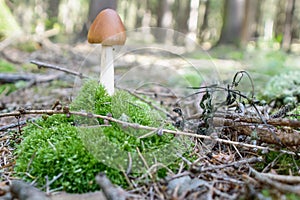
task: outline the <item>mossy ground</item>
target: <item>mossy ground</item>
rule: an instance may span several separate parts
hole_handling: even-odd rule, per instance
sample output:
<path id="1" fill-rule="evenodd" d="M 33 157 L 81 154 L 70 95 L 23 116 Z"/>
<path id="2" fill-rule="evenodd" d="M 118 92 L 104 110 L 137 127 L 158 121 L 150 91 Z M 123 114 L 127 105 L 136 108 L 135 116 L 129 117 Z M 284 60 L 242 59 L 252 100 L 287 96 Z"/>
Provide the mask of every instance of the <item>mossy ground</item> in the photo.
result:
<path id="1" fill-rule="evenodd" d="M 143 170 L 140 164 L 140 160 L 136 153 L 137 147 L 150 162 L 158 153 L 165 154 L 170 154 L 170 148 L 175 146 L 169 143 L 175 138 L 171 135 L 165 135 L 159 136 L 155 133 L 150 137 L 140 139 L 137 137 L 147 133 L 146 131 L 139 130 L 131 128 L 124 128 L 120 124 L 112 123 L 108 126 L 93 127 L 96 125 L 102 125 L 107 122 L 90 118 L 83 118 L 74 116 L 68 117 L 64 115 L 55 115 L 45 117 L 32 124 L 24 128 L 23 133 L 23 141 L 17 148 L 17 157 L 15 170 L 18 175 L 29 182 L 35 180 L 39 188 L 46 184 L 46 175 L 50 181 L 57 175 L 62 174 L 51 186 L 52 189 L 59 188 L 68 192 L 77 192 L 81 193 L 95 190 L 99 187 L 94 182 L 95 175 L 100 172 L 105 172 L 113 183 L 126 187 L 127 184 L 121 170 L 128 164 L 126 161 L 128 152 L 132 152 L 133 163 L 133 167 L 139 167 L 139 170 Z M 87 81 L 83 86 L 78 96 L 71 105 L 71 109 L 79 111 L 88 112 L 104 115 L 113 115 L 113 117 L 128 122 L 144 125 L 158 127 L 172 127 L 169 123 L 165 123 L 164 115 L 152 109 L 149 105 L 137 99 L 123 91 L 119 91 L 112 97 L 107 94 L 103 87 L 98 85 L 97 81 Z M 157 174 L 165 175 L 164 170 Z M 120 153 L 127 155 L 122 157 Z M 149 150 L 153 154 L 148 154 Z"/>

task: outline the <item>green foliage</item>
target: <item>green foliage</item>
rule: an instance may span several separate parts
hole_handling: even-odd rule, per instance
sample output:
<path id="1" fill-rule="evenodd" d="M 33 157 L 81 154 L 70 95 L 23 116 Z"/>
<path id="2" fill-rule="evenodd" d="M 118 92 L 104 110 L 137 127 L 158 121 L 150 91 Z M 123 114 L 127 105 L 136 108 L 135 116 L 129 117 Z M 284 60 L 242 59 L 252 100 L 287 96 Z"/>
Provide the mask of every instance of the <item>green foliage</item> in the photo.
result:
<path id="1" fill-rule="evenodd" d="M 246 59 L 245 60 L 250 63 L 253 67 L 252 71 L 258 72 L 261 74 L 269 75 L 273 76 L 287 71 L 288 67 L 288 66 L 285 65 L 287 57 L 286 53 L 282 51 L 275 50 L 269 51 L 271 50 L 260 50 L 258 49 L 248 54 Z"/>
<path id="2" fill-rule="evenodd" d="M 202 78 L 199 74 L 195 73 L 187 73 L 183 75 L 185 80 L 187 81 L 190 86 L 194 86 L 195 87 L 200 86 L 201 82 L 202 82 Z"/>
<path id="3" fill-rule="evenodd" d="M 63 187 L 63 190 L 70 192 L 83 192 L 96 190 L 98 187 L 94 180 L 95 175 L 100 171 L 107 171 L 109 177 L 113 176 L 118 178 L 118 184 L 125 184 L 124 180 L 119 172 L 109 168 L 95 159 L 92 155 L 88 153 L 79 137 L 76 127 L 72 125 L 73 118 L 68 118 L 61 115 L 54 115 L 40 120 L 35 123 L 39 126 L 32 124 L 24 128 L 23 135 L 24 139 L 21 144 L 17 149 L 17 153 L 18 157 L 15 170 L 24 180 L 32 181 L 32 178 L 37 180 L 38 187 L 45 185 L 45 177 L 48 176 L 50 180 L 59 174 L 62 173 L 61 177 L 50 186 L 53 188 Z M 30 174 L 32 177 L 26 176 L 26 172 Z"/>
<path id="4" fill-rule="evenodd" d="M 6 4 L 4 0 L 0 0 L 0 36 L 0 40 L 1 40 L 5 37 L 12 35 L 16 35 L 21 32 L 20 28 L 17 23 L 10 11 Z"/>
<path id="5" fill-rule="evenodd" d="M 2 59 L 0 59 L 0 73 L 9 73 L 17 71 L 15 70 L 15 66 L 12 64 Z M 6 94 L 8 94 L 16 90 L 17 88 L 18 87 L 14 84 L 2 84 L 4 85 L 0 85 L 0 95 L 5 91 Z"/>
<path id="6" fill-rule="evenodd" d="M 25 52 L 29 52 L 30 53 L 36 51 L 39 47 L 40 49 L 40 45 L 36 42 L 32 41 L 28 41 L 26 42 L 19 43 L 15 46 L 19 49 Z"/>
<path id="7" fill-rule="evenodd" d="M 297 107 L 296 108 L 296 109 L 292 111 L 291 112 L 290 114 L 296 115 L 294 117 L 290 117 L 294 119 L 300 120 L 300 106 L 299 106 Z"/>
<path id="8" fill-rule="evenodd" d="M 243 60 L 245 52 L 241 49 L 234 46 L 226 45 L 220 45 L 212 49 L 209 53 L 214 57 L 216 57 L 222 59 Z"/>
<path id="9" fill-rule="evenodd" d="M 110 123 L 110 126 L 83 128 L 80 129 L 80 137 L 87 148 L 97 159 L 114 168 L 125 169 L 128 164 L 128 152 L 131 152 L 132 163 L 132 167 L 136 173 L 140 173 L 145 168 L 137 152 L 137 148 L 138 148 L 149 165 L 153 164 L 155 159 L 159 162 L 168 164 L 175 159 L 173 154 L 175 147 L 180 148 L 182 147 L 177 140 L 173 140 L 174 136 L 167 134 L 160 136 L 156 135 L 159 130 L 153 132 L 151 136 L 144 138 L 138 138 L 150 132 L 148 131 L 136 128 L 133 128 L 114 123 Z M 98 98 L 97 93 L 96 94 L 97 103 L 96 108 L 101 108 L 101 105 L 110 105 L 109 110 L 114 118 L 127 122 L 133 123 L 146 126 L 150 126 L 164 128 L 172 128 L 169 124 L 164 124 L 164 118 L 162 114 L 154 110 L 147 104 L 139 100 L 123 91 L 117 91 L 114 96 L 111 97 L 111 100 L 103 98 Z M 98 93 L 101 94 L 104 88 L 100 87 Z M 94 123 L 84 121 L 87 124 L 92 124 Z"/>
<path id="10" fill-rule="evenodd" d="M 115 123 L 110 123 L 110 126 L 93 126 L 104 123 L 104 121 L 98 121 L 91 118 L 81 118 L 74 116 L 69 118 L 64 115 L 56 115 L 48 117 L 44 117 L 33 124 L 31 124 L 24 128 L 23 133 L 24 141 L 16 148 L 17 157 L 15 170 L 20 177 L 29 181 L 35 180 L 40 187 L 45 185 L 45 177 L 48 176 L 50 180 L 62 172 L 62 176 L 55 181 L 50 188 L 57 188 L 61 187 L 68 192 L 84 192 L 93 191 L 97 189 L 94 179 L 97 172 L 104 171 L 113 183 L 126 187 L 126 182 L 121 172 L 128 164 L 128 152 L 131 152 L 133 165 L 133 169 L 143 170 L 144 166 L 136 150 L 138 148 L 150 166 L 156 157 L 158 162 L 170 162 L 174 160 L 171 154 L 175 147 L 180 147 L 179 141 L 174 139 L 174 135 L 166 134 L 159 136 L 154 132 L 152 136 L 144 138 L 137 137 L 149 132 L 123 126 Z M 86 82 L 81 89 L 78 96 L 74 101 L 70 107 L 73 110 L 83 110 L 104 115 L 112 113 L 113 117 L 129 122 L 145 125 L 171 128 L 171 125 L 163 125 L 164 118 L 162 114 L 152 109 L 149 105 L 122 91 L 117 91 L 114 96 L 108 96 L 104 88 L 95 81 L 91 80 Z M 75 127 L 74 123 L 80 125 L 94 125 L 88 126 Z M 162 170 L 159 174 L 163 176 L 166 174 Z M 138 174 L 134 170 L 133 175 Z"/>
<path id="11" fill-rule="evenodd" d="M 266 154 L 264 154 L 264 160 L 265 162 L 257 164 L 256 163 L 256 168 L 259 170 L 261 170 L 265 168 L 269 163 L 274 162 L 274 164 L 272 168 L 274 170 L 279 174 L 286 175 L 290 175 L 290 173 L 291 171 L 294 175 L 298 173 L 297 165 L 298 167 L 300 164 L 300 160 L 294 157 L 293 159 L 293 155 L 283 154 L 281 156 L 279 152 L 270 152 Z M 273 161 L 276 160 L 276 162 Z"/>
<path id="12" fill-rule="evenodd" d="M 15 72 L 16 70 L 15 71 L 15 66 L 9 62 L 6 61 L 2 59 L 0 59 L 0 73 L 7 72 L 7 73 L 11 72 Z"/>
<path id="13" fill-rule="evenodd" d="M 195 86 L 193 87 L 198 87 L 200 86 L 202 81 L 203 81 L 203 78 L 200 73 L 193 68 L 194 67 L 190 67 L 187 69 L 181 74 L 169 77 L 168 84 L 169 85 L 176 87 L 184 87 L 182 88 L 190 87 Z M 201 73 L 203 73 L 202 71 Z"/>
<path id="14" fill-rule="evenodd" d="M 15 85 L 16 84 L 3 84 L 5 85 L 0 85 L 0 96 L 4 91 L 6 95 L 16 90 L 17 89 Z"/>
<path id="15" fill-rule="evenodd" d="M 262 95 L 263 97 L 261 98 L 268 100 L 277 100 L 279 103 L 284 104 L 291 103 L 291 102 L 295 103 L 295 102 L 299 101 L 300 91 L 300 81 L 299 76 L 300 78 L 300 72 L 298 71 L 291 71 L 287 73 L 283 73 L 279 75 L 275 76 L 269 80 Z"/>

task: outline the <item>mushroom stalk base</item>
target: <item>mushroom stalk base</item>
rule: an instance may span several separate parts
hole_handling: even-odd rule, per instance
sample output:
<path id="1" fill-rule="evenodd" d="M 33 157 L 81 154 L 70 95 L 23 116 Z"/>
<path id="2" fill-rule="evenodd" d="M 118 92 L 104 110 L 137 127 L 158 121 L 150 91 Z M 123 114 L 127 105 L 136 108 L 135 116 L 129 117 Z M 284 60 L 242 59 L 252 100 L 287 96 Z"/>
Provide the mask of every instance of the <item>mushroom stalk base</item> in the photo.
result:
<path id="1" fill-rule="evenodd" d="M 100 79 L 100 83 L 104 86 L 110 96 L 114 94 L 114 73 L 113 54 L 113 50 L 112 46 L 102 46 L 101 57 L 101 64 Z"/>

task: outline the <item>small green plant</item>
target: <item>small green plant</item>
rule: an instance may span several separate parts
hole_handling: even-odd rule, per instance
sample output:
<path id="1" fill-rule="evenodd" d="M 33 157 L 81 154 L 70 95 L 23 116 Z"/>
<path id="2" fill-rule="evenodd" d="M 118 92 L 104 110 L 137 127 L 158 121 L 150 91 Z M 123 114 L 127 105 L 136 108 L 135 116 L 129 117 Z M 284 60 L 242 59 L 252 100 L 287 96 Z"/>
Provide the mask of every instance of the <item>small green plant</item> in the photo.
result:
<path id="1" fill-rule="evenodd" d="M 269 163 L 273 162 L 275 163 L 273 167 L 271 168 L 273 169 L 279 174 L 285 175 L 289 175 L 290 172 L 292 172 L 292 174 L 297 174 L 298 172 L 298 167 L 296 167 L 300 165 L 300 163 L 299 159 L 293 158 L 293 155 L 282 154 L 282 155 L 278 152 L 270 152 L 268 153 L 263 155 L 264 157 L 265 162 L 264 163 L 260 163 L 256 165 L 256 169 L 261 170 L 265 168 Z M 276 160 L 276 162 L 273 161 Z"/>
<path id="2" fill-rule="evenodd" d="M 37 50 L 39 47 L 40 49 L 40 44 L 36 43 L 38 42 L 31 41 L 27 41 L 27 42 L 20 43 L 16 45 L 17 48 L 23 51 L 28 52 L 33 52 Z"/>
<path id="3" fill-rule="evenodd" d="M 16 86 L 13 84 L 2 84 L 4 85 L 0 85 L 0 96 L 4 91 L 5 95 L 6 95 L 16 90 Z"/>
<path id="4" fill-rule="evenodd" d="M 300 82 L 299 78 L 300 76 L 300 72 L 298 71 L 291 71 L 287 73 L 283 73 L 274 77 L 270 79 L 266 86 L 264 92 L 263 90 L 262 98 L 269 101 L 272 100 L 276 100 L 279 105 L 278 106 L 289 103 L 294 103 L 300 100 Z"/>
<path id="5" fill-rule="evenodd" d="M 117 183 L 121 185 L 125 183 L 121 175 L 118 171 L 109 168 L 95 159 L 92 155 L 88 153 L 78 136 L 76 127 L 71 124 L 73 120 L 64 116 L 54 115 L 38 121 L 37 123 L 39 127 L 33 124 L 27 126 L 24 130 L 23 141 L 17 150 L 18 157 L 15 169 L 19 176 L 28 181 L 36 180 L 39 187 L 46 184 L 46 175 L 50 180 L 61 173 L 63 175 L 55 181 L 51 186 L 53 188 L 61 188 L 66 191 L 71 192 L 83 192 L 96 190 L 98 188 L 94 181 L 95 175 L 100 171 L 106 171 L 110 177 L 114 176 Z"/>
<path id="6" fill-rule="evenodd" d="M 51 186 L 51 188 L 61 188 L 68 192 L 85 192 L 97 190 L 97 186 L 94 181 L 95 175 L 101 171 L 106 173 L 113 183 L 126 187 L 126 182 L 122 172 L 127 164 L 128 152 L 131 152 L 134 167 L 138 168 L 142 166 L 140 158 L 137 153 L 137 147 L 146 159 L 152 162 L 157 156 L 159 163 L 160 158 L 167 159 L 172 149 L 177 145 L 178 141 L 171 142 L 174 136 L 166 134 L 160 136 L 155 133 L 151 136 L 146 138 L 138 138 L 149 132 L 133 128 L 125 127 L 116 123 L 112 123 L 108 126 L 105 126 L 105 121 L 92 118 L 87 118 L 72 116 L 68 118 L 64 115 L 53 115 L 39 120 L 33 124 L 27 126 L 23 131 L 23 141 L 17 148 L 17 158 L 15 170 L 19 176 L 26 180 L 31 181 L 35 180 L 39 187 L 45 185 L 45 177 L 47 176 L 50 180 L 56 176 L 62 174 Z M 119 91 L 112 97 L 107 94 L 103 87 L 98 85 L 97 81 L 88 81 L 83 86 L 79 94 L 70 107 L 73 110 L 96 113 L 103 115 L 111 115 L 115 118 L 128 122 L 144 125 L 159 127 L 166 127 L 171 128 L 170 124 L 164 124 L 164 116 L 157 111 L 152 109 L 149 105 L 139 100 L 123 91 Z M 159 174 L 164 175 L 163 170 Z M 139 175 L 134 172 L 132 175 Z M 94 125 L 104 125 L 95 127 Z M 127 155 L 122 158 L 122 154 Z M 73 126 L 75 124 L 81 127 Z"/>
<path id="7" fill-rule="evenodd" d="M 0 71 L 1 73 L 6 72 L 15 72 L 16 70 L 14 65 L 2 59 L 0 59 Z"/>

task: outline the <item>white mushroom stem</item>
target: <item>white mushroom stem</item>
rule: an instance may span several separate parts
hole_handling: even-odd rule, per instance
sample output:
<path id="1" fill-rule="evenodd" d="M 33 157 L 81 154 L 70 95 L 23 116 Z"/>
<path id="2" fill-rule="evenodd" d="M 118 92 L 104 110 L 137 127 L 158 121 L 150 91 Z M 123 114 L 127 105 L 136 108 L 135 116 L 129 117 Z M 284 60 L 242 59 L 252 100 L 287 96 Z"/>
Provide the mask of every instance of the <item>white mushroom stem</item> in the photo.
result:
<path id="1" fill-rule="evenodd" d="M 107 91 L 109 95 L 113 95 L 114 93 L 114 71 L 113 54 L 113 50 L 112 46 L 106 46 L 102 45 L 101 60 L 101 67 L 100 78 L 100 82 L 104 87 Z"/>

